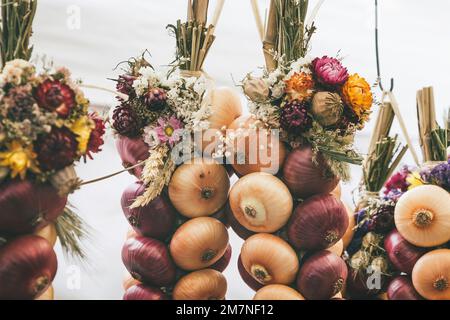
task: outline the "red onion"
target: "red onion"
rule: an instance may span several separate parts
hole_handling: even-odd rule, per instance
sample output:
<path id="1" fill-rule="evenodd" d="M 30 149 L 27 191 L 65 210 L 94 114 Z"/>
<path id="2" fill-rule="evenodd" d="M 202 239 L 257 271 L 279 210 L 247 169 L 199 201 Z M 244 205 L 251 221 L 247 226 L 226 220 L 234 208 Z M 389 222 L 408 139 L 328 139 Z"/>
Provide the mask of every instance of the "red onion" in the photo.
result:
<path id="1" fill-rule="evenodd" d="M 229 207 L 228 203 L 227 205 L 227 210 L 226 212 L 228 224 L 232 229 L 241 239 L 245 240 L 251 236 L 255 233 L 247 229 L 238 222 L 234 215 Z"/>
<path id="2" fill-rule="evenodd" d="M 346 209 L 342 202 L 330 194 L 322 194 L 311 197 L 297 207 L 290 219 L 288 226 L 288 233 L 289 241 L 296 249 L 309 250 L 315 251 L 327 248 L 333 245 L 343 237 L 348 226 L 349 221 Z"/>
<path id="3" fill-rule="evenodd" d="M 248 273 L 243 265 L 241 260 L 241 256 L 239 254 L 238 263 L 238 270 L 240 275 L 243 280 L 252 290 L 257 291 L 263 287 L 264 285 L 260 283 L 256 280 Z"/>
<path id="4" fill-rule="evenodd" d="M 423 298 L 418 294 L 413 285 L 411 280 L 406 276 L 398 276 L 391 281 L 388 287 L 387 291 L 387 295 L 389 300 L 423 300 Z"/>
<path id="5" fill-rule="evenodd" d="M 291 151 L 287 157 L 283 169 L 283 179 L 295 197 L 303 198 L 304 199 L 316 194 L 329 193 L 334 190 L 340 180 L 336 177 L 325 178 L 324 174 L 328 169 L 319 155 L 317 164 L 313 162 L 313 153 L 310 146 L 302 146 Z"/>
<path id="6" fill-rule="evenodd" d="M 419 259 L 427 251 L 423 248 L 420 248 L 413 245 L 406 241 L 396 229 L 392 230 L 384 241 L 384 247 L 388 255 L 390 261 L 396 269 L 407 274 L 411 274 L 414 266 Z"/>
<path id="7" fill-rule="evenodd" d="M 119 136 L 116 140 L 116 147 L 118 151 L 122 161 L 124 168 L 130 167 L 136 164 L 140 161 L 146 160 L 149 156 L 149 148 L 147 144 L 141 138 L 137 138 L 133 139 L 123 136 Z M 139 179 L 140 179 L 144 165 L 143 165 L 128 171 Z"/>
<path id="8" fill-rule="evenodd" d="M 127 269 L 134 278 L 142 282 L 147 282 L 152 285 L 157 286 L 167 286 L 173 284 L 175 280 L 176 271 L 175 266 L 170 256 L 168 249 L 165 244 L 157 240 L 140 236 L 128 239 L 125 243 L 122 250 L 122 260 Z"/>
<path id="9" fill-rule="evenodd" d="M 322 250 L 309 257 L 302 265 L 298 274 L 296 283 L 299 291 L 306 299 L 315 300 L 319 300 L 330 299 L 342 290 L 347 279 L 347 267 L 344 261 L 340 257 L 335 254 L 325 250 Z"/>
<path id="10" fill-rule="evenodd" d="M 15 239 L 5 244 L 0 250 L 0 300 L 8 299 L 15 300 L 33 299 L 39 296 L 46 291 L 51 284 L 56 274 L 57 268 L 57 260 L 56 255 L 48 241 L 41 237 L 33 235 L 27 235 Z"/>
<path id="11" fill-rule="evenodd" d="M 232 248 L 229 243 L 228 245 L 225 252 L 221 258 L 219 260 L 209 267 L 209 268 L 222 272 L 226 269 L 229 264 L 232 254 Z"/>
<path id="12" fill-rule="evenodd" d="M 144 193 L 146 187 L 140 182 L 135 182 L 126 189 L 123 194 L 121 200 L 122 209 L 126 217 L 130 224 L 136 232 L 144 236 L 163 240 L 168 237 L 171 231 L 173 231 L 176 217 L 176 211 L 171 204 L 167 196 L 164 192 L 153 200 L 146 206 L 130 209 L 131 205 L 138 196 Z"/>
<path id="13" fill-rule="evenodd" d="M 211 216 L 213 218 L 215 218 L 220 221 L 228 228 L 230 227 L 229 222 L 228 224 L 227 210 L 230 210 L 226 207 L 228 207 L 228 203 L 225 205 Z"/>
<path id="14" fill-rule="evenodd" d="M 123 300 L 167 300 L 167 296 L 158 288 L 146 286 L 142 284 L 137 284 L 127 289 L 123 297 Z"/>
<path id="15" fill-rule="evenodd" d="M 63 212 L 67 202 L 67 197 L 60 197 L 55 189 L 49 184 L 36 184 L 26 180 L 11 180 L 0 185 L 0 234 L 6 236 L 13 236 L 21 234 L 31 233 L 44 227 L 50 222 L 54 221 Z"/>

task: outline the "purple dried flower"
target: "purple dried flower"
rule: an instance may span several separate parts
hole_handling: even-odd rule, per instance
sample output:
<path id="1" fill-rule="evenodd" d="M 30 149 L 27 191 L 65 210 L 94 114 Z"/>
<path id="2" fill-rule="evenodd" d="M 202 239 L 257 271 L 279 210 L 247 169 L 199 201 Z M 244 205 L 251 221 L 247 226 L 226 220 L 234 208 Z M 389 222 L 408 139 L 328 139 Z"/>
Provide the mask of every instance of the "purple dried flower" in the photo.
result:
<path id="1" fill-rule="evenodd" d="M 281 113 L 280 124 L 283 129 L 290 133 L 295 134 L 300 134 L 310 129 L 312 125 L 312 119 L 308 113 L 309 104 L 305 102 L 301 102 L 297 100 L 292 100 L 294 101 L 288 103 L 282 108 Z"/>

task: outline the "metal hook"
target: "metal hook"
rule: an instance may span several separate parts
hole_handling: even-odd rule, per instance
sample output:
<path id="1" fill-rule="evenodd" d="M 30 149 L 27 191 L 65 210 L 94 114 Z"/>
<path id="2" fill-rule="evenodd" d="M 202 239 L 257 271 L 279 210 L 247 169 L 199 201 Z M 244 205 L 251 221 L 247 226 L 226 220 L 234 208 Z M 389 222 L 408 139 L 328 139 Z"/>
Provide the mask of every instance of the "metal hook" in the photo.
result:
<path id="1" fill-rule="evenodd" d="M 379 51 L 378 22 L 378 0 L 375 0 L 375 42 L 376 56 L 377 72 L 377 76 L 378 84 L 381 90 L 384 91 L 384 89 L 381 81 L 380 66 Z M 392 92 L 394 87 L 394 80 L 392 77 L 390 80 L 390 87 L 389 92 Z"/>

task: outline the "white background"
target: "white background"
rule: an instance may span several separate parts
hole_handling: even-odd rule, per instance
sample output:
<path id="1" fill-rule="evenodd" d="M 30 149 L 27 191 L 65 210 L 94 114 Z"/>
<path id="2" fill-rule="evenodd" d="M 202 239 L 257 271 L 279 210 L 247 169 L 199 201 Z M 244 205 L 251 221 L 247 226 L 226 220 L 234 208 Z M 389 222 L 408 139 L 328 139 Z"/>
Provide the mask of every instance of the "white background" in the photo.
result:
<path id="1" fill-rule="evenodd" d="M 152 64 L 156 66 L 169 63 L 173 59 L 174 43 L 164 27 L 180 18 L 185 19 L 186 0 L 39 0 L 33 42 L 35 46 L 35 55 L 41 56 L 45 54 L 58 65 L 64 65 L 70 68 L 76 78 L 82 78 L 85 83 L 113 88 L 113 82 L 106 79 L 116 75 L 113 69 L 116 64 L 149 49 L 153 57 Z M 442 0 L 380 0 L 380 37 L 382 69 L 384 84 L 388 87 L 389 77 L 395 77 L 395 92 L 410 132 L 416 142 L 417 132 L 415 104 L 416 90 L 427 85 L 434 85 L 438 116 L 443 115 L 445 107 L 450 106 L 450 42 L 448 21 L 450 2 Z M 120 207 L 120 196 L 125 187 L 133 181 L 130 175 L 124 174 L 107 181 L 85 187 L 69 199 L 77 206 L 79 212 L 95 230 L 92 239 L 87 243 L 89 255 L 89 266 L 81 268 L 81 285 L 79 289 L 74 289 L 67 285 L 72 269 L 67 269 L 71 262 L 66 262 L 58 245 L 59 269 L 54 285 L 57 299 L 122 299 L 121 279 L 124 270 L 120 256 L 121 249 L 128 226 Z M 339 51 L 350 71 L 360 73 L 372 84 L 376 79 L 373 30 L 374 26 L 374 0 L 326 0 L 316 20 L 319 29 L 312 42 L 312 55 L 334 55 Z M 218 85 L 234 86 L 233 77 L 237 82 L 247 73 L 263 65 L 261 46 L 254 23 L 249 0 L 227 0 L 217 30 L 217 38 L 205 64 L 205 69 L 216 81 Z M 112 137 L 108 136 L 104 152 L 96 156 L 95 160 L 78 166 L 78 171 L 81 177 L 88 179 L 110 173 L 121 168 L 120 161 L 116 153 Z M 228 280 L 228 299 L 249 299 L 254 294 L 242 282 L 236 270 L 236 260 L 242 242 L 234 235 L 230 235 L 234 251 L 232 263 L 225 273 Z M 87 95 L 94 104 L 106 107 L 114 106 L 114 99 L 110 95 L 87 89 Z M 72 8 L 80 8 L 80 29 L 71 29 L 67 26 Z M 360 172 L 359 168 L 354 168 L 354 177 L 352 183 L 344 186 L 346 202 L 351 202 L 351 192 L 357 184 Z M 365 151 L 371 124 L 359 135 L 357 143 L 361 151 Z M 266 1 L 260 0 L 260 7 L 265 8 Z M 412 163 L 409 154 L 404 162 Z M 313 7 L 317 1 L 310 1 Z"/>

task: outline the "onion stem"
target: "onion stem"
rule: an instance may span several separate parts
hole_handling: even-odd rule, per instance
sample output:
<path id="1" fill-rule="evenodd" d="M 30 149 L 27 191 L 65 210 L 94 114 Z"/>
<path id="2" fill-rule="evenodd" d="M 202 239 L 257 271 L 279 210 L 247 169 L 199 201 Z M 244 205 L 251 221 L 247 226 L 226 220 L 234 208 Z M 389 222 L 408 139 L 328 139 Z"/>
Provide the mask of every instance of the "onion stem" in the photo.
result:
<path id="1" fill-rule="evenodd" d="M 414 213 L 413 218 L 414 223 L 419 227 L 426 227 L 430 225 L 434 217 L 432 212 L 428 210 L 422 209 L 420 209 Z"/>
<path id="2" fill-rule="evenodd" d="M 217 251 L 211 249 L 207 249 L 203 254 L 201 260 L 203 261 L 201 262 L 206 262 L 210 261 L 217 255 Z"/>
<path id="3" fill-rule="evenodd" d="M 269 273 L 263 266 L 256 264 L 251 266 L 251 273 L 260 283 L 264 284 L 271 280 L 273 278 L 272 277 Z"/>
<path id="4" fill-rule="evenodd" d="M 48 277 L 44 276 L 38 277 L 35 283 L 35 287 L 34 288 L 35 294 L 37 294 L 41 292 L 48 286 L 49 282 L 49 281 Z"/>
<path id="5" fill-rule="evenodd" d="M 213 197 L 214 193 L 214 189 L 209 187 L 203 187 L 201 191 L 201 195 L 203 199 L 207 200 Z"/>
<path id="6" fill-rule="evenodd" d="M 443 291 L 447 289 L 449 286 L 448 280 L 445 277 L 441 276 L 438 279 L 437 278 L 433 284 L 433 286 L 436 290 L 440 291 Z"/>

